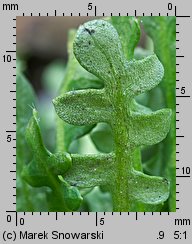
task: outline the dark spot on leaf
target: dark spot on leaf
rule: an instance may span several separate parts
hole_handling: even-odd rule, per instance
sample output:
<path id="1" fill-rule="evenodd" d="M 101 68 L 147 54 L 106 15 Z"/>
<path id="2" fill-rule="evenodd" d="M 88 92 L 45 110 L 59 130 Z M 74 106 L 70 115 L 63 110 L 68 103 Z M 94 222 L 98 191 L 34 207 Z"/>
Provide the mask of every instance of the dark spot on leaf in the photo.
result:
<path id="1" fill-rule="evenodd" d="M 88 44 L 91 45 L 91 42 L 89 40 Z"/>
<path id="2" fill-rule="evenodd" d="M 168 181 L 165 177 L 163 180 L 164 183 L 168 184 Z"/>
<path id="3" fill-rule="evenodd" d="M 95 33 L 95 30 L 91 30 L 87 28 L 83 29 L 86 31 L 91 35 Z"/>

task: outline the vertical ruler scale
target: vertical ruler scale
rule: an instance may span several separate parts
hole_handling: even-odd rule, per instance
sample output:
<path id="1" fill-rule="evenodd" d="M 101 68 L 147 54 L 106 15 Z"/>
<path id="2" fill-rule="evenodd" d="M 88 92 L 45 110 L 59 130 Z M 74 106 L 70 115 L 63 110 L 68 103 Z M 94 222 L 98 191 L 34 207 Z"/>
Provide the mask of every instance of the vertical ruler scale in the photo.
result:
<path id="1" fill-rule="evenodd" d="M 161 2 L 147 1 L 144 4 L 137 0 L 130 3 L 121 0 L 116 3 L 96 1 L 87 1 L 83 0 L 79 2 L 72 0 L 66 4 L 61 1 L 56 1 L 42 5 L 37 0 L 27 3 L 25 1 L 5 2 L 1 2 L 1 22 L 6 27 L 2 30 L 1 63 L 1 69 L 2 73 L 1 80 L 0 99 L 2 115 L 1 116 L 1 168 L 0 172 L 1 184 L 1 196 L 2 202 L 0 215 L 1 243 L 13 241 L 17 243 L 26 242 L 31 238 L 37 243 L 50 241 L 61 242 L 69 240 L 73 243 L 77 240 L 83 241 L 82 235 L 91 241 L 96 239 L 102 242 L 107 242 L 115 243 L 120 240 L 136 242 L 143 241 L 147 243 L 155 243 L 165 239 L 165 243 L 191 243 L 192 238 L 191 227 L 191 208 L 192 200 L 189 198 L 191 186 L 191 158 L 192 132 L 191 128 L 192 120 L 190 113 L 192 106 L 191 95 L 192 97 L 192 85 L 190 71 L 190 65 L 192 56 L 191 49 L 192 37 L 190 33 L 192 23 L 191 21 L 190 2 L 185 4 L 178 1 L 170 2 L 163 0 Z M 113 16 L 119 16 L 176 16 L 176 133 L 176 162 L 177 212 L 173 213 L 97 213 L 76 212 L 66 213 L 45 213 L 41 212 L 35 213 L 16 212 L 16 109 L 16 16 Z"/>
<path id="2" fill-rule="evenodd" d="M 187 63 L 189 53 L 185 51 L 185 46 L 184 42 L 187 41 L 182 37 L 185 36 L 185 32 L 189 27 L 189 23 L 191 20 L 189 15 L 181 15 L 177 13 L 177 9 L 175 5 L 176 24 L 176 136 L 176 181 L 176 210 L 182 212 L 185 205 L 187 201 L 183 196 L 183 189 L 184 187 L 190 179 L 191 175 L 191 167 L 189 162 L 188 164 L 189 159 L 185 159 L 185 155 L 189 154 L 188 144 L 190 139 L 189 134 L 184 132 L 185 125 L 184 125 L 187 121 L 182 119 L 187 116 L 187 111 L 184 109 L 191 107 L 192 103 L 191 102 L 191 83 L 188 76 L 186 79 L 184 74 L 187 74 L 187 69 L 189 72 L 189 67 L 187 67 L 188 61 Z"/>
<path id="3" fill-rule="evenodd" d="M 7 126 L 8 130 L 6 130 L 6 140 L 10 148 L 10 150 L 9 157 L 13 158 L 9 161 L 9 170 L 10 174 L 9 179 L 12 183 L 11 186 L 8 191 L 10 192 L 11 200 L 10 198 L 10 203 L 12 203 L 13 207 L 13 209 L 16 208 L 16 16 L 17 15 L 13 14 L 10 17 L 10 26 L 11 30 L 9 38 L 10 40 L 10 48 L 5 51 L 4 59 L 4 63 L 9 66 L 9 76 L 6 78 L 10 78 L 7 86 L 9 90 L 10 98 L 11 102 L 10 100 L 11 105 L 9 109 L 10 113 L 10 117 L 8 118 L 7 119 Z M 13 13 L 18 11 L 19 9 L 19 5 L 17 4 L 3 4 L 2 7 L 3 11 L 7 11 Z"/>

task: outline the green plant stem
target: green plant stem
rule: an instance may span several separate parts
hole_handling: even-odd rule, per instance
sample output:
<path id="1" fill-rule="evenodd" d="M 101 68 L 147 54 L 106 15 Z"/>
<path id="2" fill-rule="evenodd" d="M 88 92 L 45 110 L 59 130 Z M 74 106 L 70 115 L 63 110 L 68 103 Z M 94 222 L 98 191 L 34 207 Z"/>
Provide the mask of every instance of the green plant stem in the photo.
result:
<path id="1" fill-rule="evenodd" d="M 66 207 L 66 205 L 64 197 L 63 190 L 62 186 L 60 182 L 57 182 L 57 184 L 55 184 L 55 186 L 50 195 L 51 196 L 48 196 L 49 209 L 50 213 L 52 211 L 57 212 L 55 211 L 59 212 L 63 212 L 68 211 L 70 210 Z"/>
<path id="2" fill-rule="evenodd" d="M 115 146 L 115 153 L 116 157 L 115 162 L 115 178 L 113 188 L 112 190 L 113 206 L 114 211 L 129 211 L 130 207 L 129 202 L 129 197 L 128 188 L 129 190 L 128 181 L 128 177 L 131 170 L 131 157 L 132 153 L 130 149 L 128 125 L 127 121 L 129 121 L 129 117 L 128 110 L 125 104 L 127 104 L 127 99 L 123 93 L 123 90 L 121 86 L 121 82 L 117 82 L 117 87 L 116 91 L 113 91 L 113 95 L 111 98 L 115 107 L 114 110 L 114 115 L 116 123 L 111 123 L 114 138 Z"/>

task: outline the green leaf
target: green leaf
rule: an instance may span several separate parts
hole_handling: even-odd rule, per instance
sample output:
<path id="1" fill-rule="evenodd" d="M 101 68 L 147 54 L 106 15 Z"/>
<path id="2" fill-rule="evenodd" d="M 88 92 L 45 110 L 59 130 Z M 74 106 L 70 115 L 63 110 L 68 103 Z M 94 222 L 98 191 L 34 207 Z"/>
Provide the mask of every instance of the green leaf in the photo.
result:
<path id="1" fill-rule="evenodd" d="M 100 152 L 105 153 L 109 153 L 113 151 L 114 149 L 114 141 L 112 133 L 112 129 L 111 129 L 110 125 L 104 123 L 100 123 L 91 131 L 90 136 L 96 147 Z M 140 149 L 138 147 L 133 153 L 133 165 L 136 170 L 142 170 L 141 163 Z"/>
<path id="2" fill-rule="evenodd" d="M 78 60 L 83 67 L 105 81 L 106 85 L 111 81 L 111 85 L 118 82 L 118 80 L 126 80 L 125 84 L 125 91 L 128 95 L 132 93 L 131 95 L 137 95 L 144 92 L 149 90 L 158 85 L 161 80 L 163 76 L 163 67 L 156 56 L 157 55 L 152 55 L 141 60 L 137 61 L 133 61 L 127 62 L 122 52 L 122 49 L 118 34 L 114 28 L 110 24 L 105 21 L 100 20 L 96 20 L 87 23 L 79 28 L 74 44 L 74 52 Z"/>
<path id="3" fill-rule="evenodd" d="M 85 200 L 87 205 L 88 205 L 88 211 L 95 212 L 111 212 L 113 211 L 112 206 L 112 200 L 109 192 L 103 192 L 98 188 L 100 187 L 95 187 L 92 191 L 85 196 Z"/>
<path id="4" fill-rule="evenodd" d="M 108 124 L 102 123 L 100 124 L 99 124 L 91 131 L 90 136 L 96 147 L 99 151 L 105 153 L 109 153 L 113 151 L 114 147 L 114 142 L 111 128 Z"/>
<path id="5" fill-rule="evenodd" d="M 18 56 L 17 55 L 16 62 L 16 73 L 20 76 L 26 69 L 26 62 Z"/>
<path id="6" fill-rule="evenodd" d="M 73 186 L 67 186 L 69 187 L 64 187 L 64 197 L 67 207 L 72 211 L 73 211 L 77 210 L 80 206 L 83 200 L 83 199 L 80 194 L 77 188 Z"/>
<path id="7" fill-rule="evenodd" d="M 136 211 L 149 209 L 149 205 L 154 206 L 150 209 L 158 209 L 160 205 L 169 198 L 169 182 L 163 178 L 142 174 L 140 151 L 140 145 L 151 145 L 164 139 L 169 129 L 171 111 L 166 109 L 152 112 L 135 102 L 134 97 L 153 88 L 158 85 L 163 76 L 163 67 L 157 57 L 153 55 L 138 61 L 133 60 L 134 49 L 139 39 L 140 29 L 135 17 L 114 19 L 117 30 L 109 23 L 103 20 L 93 20 L 80 27 L 74 41 L 74 32 L 71 36 L 69 51 L 70 55 L 64 81 L 61 86 L 60 96 L 53 100 L 56 112 L 61 119 L 58 118 L 57 141 L 57 153 L 53 154 L 47 150 L 42 140 L 37 112 L 33 109 L 33 115 L 26 130 L 26 139 L 33 152 L 33 157 L 31 161 L 23 170 L 23 177 L 30 184 L 37 187 L 46 186 L 50 187 L 48 196 L 49 210 L 54 211 L 71 211 L 78 209 L 82 201 L 79 191 L 75 186 L 88 188 L 98 186 L 102 186 L 112 194 L 113 204 L 113 211 Z M 107 154 L 89 155 L 68 154 L 62 151 L 67 151 L 72 141 L 89 132 L 94 125 L 100 122 L 104 122 L 110 124 L 105 127 L 112 130 L 107 133 L 107 129 L 98 131 L 95 129 L 92 134 L 93 139 L 100 150 L 109 151 L 112 143 L 112 152 Z M 130 42 L 126 42 L 126 33 L 128 28 Z M 106 138 L 102 138 L 101 133 L 106 133 Z M 73 55 L 72 46 L 77 59 Z M 80 67 L 76 60 L 83 66 Z M 86 72 L 82 67 L 86 68 Z"/>
<path id="8" fill-rule="evenodd" d="M 171 182 L 170 188 L 171 192 L 169 200 L 169 211 L 176 211 L 176 170 L 175 172 L 176 164 L 176 146 L 175 148 L 176 140 L 176 130 L 175 126 L 176 114 L 176 88 L 175 90 L 176 84 L 176 17 L 174 16 L 165 17 L 164 15 L 160 17 L 146 17 L 142 18 L 144 28 L 148 35 L 152 38 L 154 45 L 154 50 L 164 67 L 164 76 L 163 80 L 160 85 L 164 98 L 164 103 L 167 107 L 172 109 L 173 113 L 171 124 L 171 129 L 164 143 L 162 164 L 166 164 L 163 169 L 161 173 L 167 177 Z"/>
<path id="9" fill-rule="evenodd" d="M 126 83 L 127 87 L 127 89 L 125 88 L 128 94 L 131 92 L 134 96 L 150 90 L 159 84 L 163 77 L 164 71 L 163 67 L 161 63 L 158 59 L 156 55 L 152 55 L 150 56 L 145 58 L 141 60 L 133 61 L 132 61 L 127 64 L 127 72 L 128 82 Z"/>
<path id="10" fill-rule="evenodd" d="M 34 211 L 36 207 L 36 203 L 32 200 L 37 198 L 31 198 L 32 193 L 31 189 L 21 177 L 21 172 L 26 163 L 29 159 L 31 155 L 26 144 L 25 137 L 25 130 L 28 122 L 32 114 L 31 106 L 35 103 L 36 98 L 33 90 L 31 86 L 26 79 L 21 73 L 17 72 L 16 81 L 16 91 L 17 89 L 16 98 L 17 114 L 16 118 L 17 126 L 16 130 L 16 134 L 17 142 L 16 140 L 17 154 L 16 162 L 17 170 L 17 211 Z"/>
<path id="11" fill-rule="evenodd" d="M 50 94 L 51 97 L 57 95 L 59 87 L 61 86 L 61 82 L 63 81 L 63 77 L 65 76 L 66 68 L 66 66 L 64 62 L 59 60 L 55 60 L 48 65 L 47 65 L 42 75 L 42 82 L 44 90 L 46 90 L 46 92 Z"/>
<path id="12" fill-rule="evenodd" d="M 33 152 L 33 158 L 31 162 L 24 168 L 22 172 L 22 176 L 26 181 L 29 184 L 34 187 L 38 187 L 47 186 L 51 188 L 51 192 L 47 194 L 48 199 L 49 211 L 72 211 L 77 210 L 80 206 L 82 199 L 79 192 L 77 188 L 72 187 L 65 182 L 61 182 L 57 175 L 64 175 L 67 170 L 71 167 L 71 158 L 69 154 L 64 152 L 62 153 L 57 153 L 53 154 L 48 151 L 45 147 L 42 140 L 39 124 L 39 120 L 37 111 L 33 108 L 33 116 L 30 121 L 27 128 L 26 133 L 26 137 L 27 141 L 31 148 Z"/>
<path id="13" fill-rule="evenodd" d="M 80 125 L 93 124 L 97 123 L 101 121 L 106 122 L 110 121 L 112 114 L 112 109 L 110 104 L 106 97 L 104 90 L 94 90 L 88 89 L 86 90 L 76 91 L 72 91 L 60 96 L 53 100 L 53 103 L 55 107 L 55 109 L 60 118 L 67 122 L 76 125 Z"/>
<path id="14" fill-rule="evenodd" d="M 34 92 L 31 86 L 23 75 L 19 73 L 17 73 L 16 82 L 16 88 L 17 92 L 16 96 L 17 116 L 16 115 L 17 128 L 16 132 L 17 132 L 17 172 L 20 172 L 25 162 L 30 156 L 29 152 L 26 149 L 26 142 L 24 138 L 25 132 L 26 127 L 30 118 L 32 114 L 32 111 L 31 106 L 34 106 L 34 103 L 36 99 L 35 96 Z"/>
<path id="15" fill-rule="evenodd" d="M 60 89 L 60 92 L 61 94 L 67 91 L 76 90 L 78 90 L 92 88 L 96 89 L 97 88 L 103 88 L 103 82 L 95 76 L 88 72 L 81 66 L 79 64 L 75 58 L 73 55 L 73 59 L 71 62 L 71 66 L 66 67 L 70 70 L 66 70 L 70 73 L 66 75 L 63 84 Z"/>
<path id="16" fill-rule="evenodd" d="M 163 143 L 159 143 L 161 144 L 158 144 L 149 148 L 146 148 L 147 154 L 147 156 L 144 149 L 143 156 L 143 166 L 144 172 L 150 175 L 156 175 L 158 176 L 162 174 L 162 168 L 164 168 L 164 164 L 162 164 L 163 158 L 164 158 L 163 153 Z"/>
<path id="17" fill-rule="evenodd" d="M 74 56 L 72 48 L 76 32 L 75 30 L 71 30 L 69 33 L 68 42 L 68 50 L 69 58 L 66 70 L 66 73 L 60 88 L 59 93 L 61 95 L 68 91 L 73 90 L 85 89 L 90 88 L 103 88 L 103 82 L 95 76 L 88 72 L 79 64 Z M 69 147 L 74 140 L 78 139 L 83 136 L 90 132 L 91 130 L 95 125 L 77 126 L 72 125 L 68 124 L 59 118 L 57 118 L 57 150 L 60 151 L 69 151 Z"/>
<path id="18" fill-rule="evenodd" d="M 82 187 L 91 187 L 101 185 L 110 184 L 111 179 L 113 178 L 114 159 L 114 155 L 112 154 L 100 154 L 96 155 L 92 154 L 88 155 L 83 155 L 73 154 L 71 155 L 72 161 L 72 166 L 69 170 L 69 171 L 65 173 L 64 178 L 64 179 L 72 185 Z"/>
<path id="19" fill-rule="evenodd" d="M 160 86 L 164 88 L 163 89 L 165 93 L 167 106 L 170 108 L 175 109 L 175 96 L 176 74 L 176 21 L 176 17 L 174 16 L 164 17 L 166 16 L 162 16 L 160 17 L 146 17 L 142 18 L 143 25 L 145 30 L 153 40 L 155 52 L 163 65 L 165 70 L 164 78 Z M 169 89 L 166 88 L 169 87 Z"/>
<path id="20" fill-rule="evenodd" d="M 63 182 L 59 184 L 55 190 L 50 192 L 47 194 L 47 198 L 49 206 L 49 211 L 54 212 L 73 211 L 74 211 L 78 210 L 83 200 L 77 188 L 69 185 L 65 182 Z"/>
<path id="21" fill-rule="evenodd" d="M 130 195 L 133 199 L 146 204 L 159 204 L 165 202 L 169 196 L 169 183 L 167 179 L 159 177 L 153 176 L 149 176 L 137 171 L 133 171 L 129 181 L 129 191 Z"/>
<path id="22" fill-rule="evenodd" d="M 96 183 L 106 185 L 108 183 L 103 180 L 110 175 L 112 180 L 110 185 L 108 184 L 113 197 L 114 211 L 127 211 L 133 207 L 133 201 L 132 183 L 136 176 L 132 175 L 133 169 L 133 165 L 140 169 L 140 158 L 136 147 L 145 144 L 154 144 L 165 138 L 169 128 L 170 114 L 170 110 L 161 110 L 151 114 L 144 108 L 142 112 L 142 107 L 134 103 L 133 97 L 139 94 L 149 90 L 158 85 L 163 76 L 163 66 L 155 55 L 137 61 L 133 60 L 127 61 L 123 55 L 121 43 L 116 30 L 108 23 L 102 20 L 95 20 L 87 23 L 79 28 L 74 44 L 74 54 L 81 65 L 89 71 L 105 82 L 105 96 L 110 102 L 111 112 L 113 111 L 111 119 L 107 121 L 111 126 L 114 138 L 114 158 L 112 162 L 114 163 L 113 175 L 109 168 L 106 176 L 98 174 L 99 178 Z M 143 202 L 149 204 L 157 204 L 161 203 L 167 199 L 168 195 L 166 195 L 167 191 L 159 191 L 162 195 L 155 195 L 156 189 L 162 182 L 162 189 L 166 190 L 161 179 L 154 177 L 145 176 L 139 178 L 141 184 L 137 186 L 142 188 L 142 183 L 147 186 L 152 185 L 151 193 L 145 196 L 137 189 L 138 197 L 137 201 Z M 100 114 L 97 118 L 99 123 L 104 120 Z M 84 158 L 86 161 L 87 156 L 81 156 L 82 158 L 79 162 L 79 166 Z M 89 117 L 91 113 L 95 116 L 95 109 L 89 111 Z M 89 178 L 86 182 L 87 187 L 91 184 Z M 74 108 L 80 102 L 72 104 Z M 101 177 L 103 182 L 97 182 Z M 91 106 L 89 105 L 92 101 L 87 103 L 87 107 Z M 76 173 L 76 179 L 78 179 L 77 171 Z M 143 176 L 141 172 L 137 174 Z M 82 173 L 81 177 L 85 177 Z M 81 178 L 82 183 L 84 178 Z M 96 159 L 96 155 L 93 157 Z"/>
<path id="23" fill-rule="evenodd" d="M 175 96 L 176 74 L 176 21 L 176 17 L 174 16 L 164 17 L 166 16 L 162 16 L 160 17 L 146 17 L 142 18 L 143 25 L 145 30 L 153 40 L 155 52 L 163 65 L 165 70 L 164 74 L 164 78 L 160 85 L 163 89 L 165 93 L 166 101 L 168 107 L 172 109 L 175 109 Z M 166 88 L 169 87 L 169 89 Z"/>
<path id="24" fill-rule="evenodd" d="M 152 112 L 152 110 L 148 107 L 142 105 L 134 100 L 133 99 L 132 108 L 132 112 L 140 114 L 139 113 L 143 114 L 141 113 L 143 113 L 147 114 Z"/>
<path id="25" fill-rule="evenodd" d="M 132 143 L 136 146 L 147 145 L 152 145 L 157 143 L 163 140 L 167 135 L 169 131 L 171 119 L 171 114 L 172 114 L 170 109 L 163 109 L 152 113 L 143 114 L 137 113 L 133 113 L 131 116 L 131 122 L 130 139 Z"/>
<path id="26" fill-rule="evenodd" d="M 134 55 L 134 59 L 139 60 L 144 58 L 153 54 L 153 52 L 149 50 L 143 49 L 145 48 L 138 47 L 136 49 L 135 47 Z"/>
<path id="27" fill-rule="evenodd" d="M 71 149 L 69 148 L 72 142 L 78 139 L 87 134 L 93 129 L 95 125 L 83 126 L 77 126 L 71 125 L 67 123 L 66 123 L 62 126 L 64 126 L 63 131 L 64 132 L 64 136 L 62 138 L 63 142 L 62 143 L 64 144 L 64 148 L 62 148 L 67 150 L 65 151 L 69 151 Z"/>
<path id="28" fill-rule="evenodd" d="M 90 73 L 81 66 L 76 59 L 73 53 L 73 44 L 76 33 L 76 31 L 75 30 L 71 30 L 69 31 L 68 42 L 68 54 L 69 56 L 66 71 L 66 73 L 60 88 L 59 92 L 62 94 L 68 91 L 75 90 L 91 88 L 103 88 L 103 82 L 95 76 L 94 75 Z"/>
<path id="29" fill-rule="evenodd" d="M 114 16 L 110 18 L 113 25 L 116 29 L 119 35 L 119 37 L 121 41 L 123 49 L 123 51 L 125 55 L 128 60 L 133 59 L 134 55 L 134 50 L 139 41 L 140 37 L 140 28 L 139 23 L 137 18 L 130 16 L 124 16 L 120 17 L 118 16 Z"/>
<path id="30" fill-rule="evenodd" d="M 122 65 L 125 61 L 125 58 L 123 54 L 122 49 L 121 43 L 117 32 L 111 24 L 106 21 L 102 20 L 95 20 L 88 22 L 81 26 L 80 27 L 77 32 L 76 38 L 73 45 L 74 53 L 77 59 L 82 66 L 88 71 L 95 75 L 102 80 L 107 84 L 112 80 L 118 79 L 116 78 L 120 77 L 125 76 L 124 66 Z"/>
<path id="31" fill-rule="evenodd" d="M 57 181 L 57 175 L 65 173 L 71 166 L 71 156 L 67 153 L 61 153 L 53 154 L 48 151 L 45 147 L 43 143 L 41 134 L 39 126 L 39 121 L 37 112 L 34 108 L 33 112 L 33 116 L 30 121 L 26 130 L 26 137 L 27 141 L 33 152 L 33 158 L 31 162 L 23 169 L 22 176 L 30 185 L 38 187 L 43 186 L 49 186 L 54 189 Z"/>

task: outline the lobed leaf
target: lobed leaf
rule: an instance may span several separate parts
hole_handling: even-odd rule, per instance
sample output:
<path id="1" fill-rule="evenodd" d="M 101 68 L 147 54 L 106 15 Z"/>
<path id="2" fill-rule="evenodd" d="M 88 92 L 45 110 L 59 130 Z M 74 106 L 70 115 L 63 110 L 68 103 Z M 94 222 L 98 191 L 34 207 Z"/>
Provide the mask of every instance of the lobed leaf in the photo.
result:
<path id="1" fill-rule="evenodd" d="M 171 110 L 169 109 L 163 109 L 155 112 L 144 114 L 136 113 L 132 113 L 130 120 L 130 124 L 131 128 L 130 133 L 130 140 L 132 144 L 136 146 L 147 145 L 152 145 L 157 143 L 163 140 L 166 136 L 169 131 L 171 119 Z"/>
<path id="2" fill-rule="evenodd" d="M 109 122 L 111 119 L 112 113 L 112 109 L 111 105 L 106 97 L 105 91 L 103 90 L 94 90 L 88 89 L 86 90 L 72 91 L 60 96 L 53 100 L 53 103 L 55 107 L 55 109 L 59 117 L 65 121 L 65 122 L 76 125 L 89 125 L 97 123 L 102 121 L 105 122 Z"/>
<path id="3" fill-rule="evenodd" d="M 129 166 L 136 166 L 136 168 L 141 170 L 140 157 L 136 147 L 143 145 L 151 145 L 157 143 L 165 138 L 169 130 L 171 111 L 165 109 L 152 113 L 133 102 L 133 97 L 139 94 L 152 89 L 157 86 L 163 77 L 164 72 L 163 67 L 157 57 L 153 55 L 138 61 L 133 60 L 126 61 L 122 52 L 121 44 L 117 33 L 113 26 L 100 20 L 96 20 L 87 23 L 78 30 L 76 38 L 74 42 L 74 53 L 77 59 L 82 66 L 105 82 L 106 90 L 106 94 L 109 98 L 113 109 L 118 112 L 113 115 L 113 125 L 115 141 L 116 143 L 114 152 L 115 154 L 114 166 L 117 172 L 111 173 L 112 171 L 108 170 L 108 174 L 97 179 L 96 184 L 100 184 L 107 185 L 107 182 L 103 182 L 104 177 L 110 176 L 115 184 L 111 183 L 111 190 L 114 196 L 114 209 L 120 211 L 121 208 L 126 211 L 132 206 L 134 199 L 145 204 L 157 204 L 161 203 L 167 199 L 168 185 L 164 184 L 161 178 L 146 176 L 140 172 L 133 174 L 131 167 L 127 167 L 128 170 L 127 175 L 123 168 L 127 158 L 131 155 L 132 162 L 128 162 Z M 84 183 L 84 173 L 80 177 L 83 186 L 87 184 L 88 188 L 91 183 L 91 179 L 85 174 L 88 180 Z M 133 199 L 127 203 L 125 199 L 130 195 Z M 145 192 L 143 186 L 147 188 L 151 185 L 150 190 Z M 125 149 L 128 141 L 131 148 Z M 129 131 L 128 136 L 120 135 Z M 96 157 L 92 160 L 94 166 Z M 99 140 L 96 140 L 96 144 L 99 144 Z M 78 174 L 76 173 L 76 179 L 78 179 Z M 125 109 L 126 116 L 123 115 Z M 118 124 L 123 128 L 118 128 Z M 124 150 L 120 147 L 124 145 Z M 102 183 L 98 181 L 102 178 Z M 104 120 L 98 120 L 99 123 Z M 96 113 L 94 109 L 92 113 Z M 137 186 L 137 179 L 139 183 Z M 111 122 L 110 120 L 105 122 Z M 121 197 L 119 194 L 121 191 Z"/>
<path id="4" fill-rule="evenodd" d="M 69 33 L 68 40 L 68 50 L 69 58 L 66 70 L 66 73 L 60 88 L 59 90 L 59 94 L 63 94 L 71 90 L 75 90 L 91 88 L 103 88 L 103 82 L 95 76 L 90 73 L 83 68 L 78 62 L 75 57 L 72 50 L 74 38 L 75 38 L 76 31 L 72 29 Z M 76 126 L 66 123 L 58 117 L 57 118 L 57 150 L 60 151 L 70 151 L 69 147 L 72 142 L 73 141 L 83 136 L 91 131 L 91 130 L 95 125 Z"/>
<path id="5" fill-rule="evenodd" d="M 114 81 L 125 75 L 124 66 L 125 58 L 123 54 L 122 49 L 121 43 L 117 32 L 115 28 L 111 24 L 106 21 L 102 20 L 95 20 L 88 22 L 83 25 L 78 29 L 76 37 L 73 46 L 74 53 L 76 57 L 79 62 L 85 69 L 98 77 L 102 80 L 107 84 L 112 80 Z"/>
<path id="6" fill-rule="evenodd" d="M 163 67 L 161 63 L 158 59 L 156 55 L 152 55 L 150 56 L 140 60 L 135 61 L 131 61 L 127 63 L 127 70 L 126 68 L 127 73 L 128 81 L 125 85 L 127 87 L 125 87 L 127 94 L 131 94 L 135 96 L 150 90 L 159 84 L 163 77 L 164 71 Z"/>
<path id="7" fill-rule="evenodd" d="M 169 195 L 169 183 L 167 179 L 159 177 L 153 176 L 149 176 L 137 171 L 133 171 L 129 179 L 129 190 L 128 188 L 129 193 L 133 200 L 136 200 L 143 203 L 148 204 L 159 204 L 164 202 L 168 199 Z"/>
<path id="8" fill-rule="evenodd" d="M 26 130 L 26 137 L 27 141 L 33 152 L 33 158 L 31 162 L 23 169 L 22 176 L 30 185 L 39 187 L 42 186 L 47 186 L 54 187 L 57 181 L 57 175 L 65 173 L 71 166 L 71 156 L 67 153 L 59 153 L 53 154 L 48 151 L 45 147 L 43 143 L 41 134 L 39 126 L 39 121 L 37 111 L 33 108 L 33 116 L 30 121 Z"/>
<path id="9" fill-rule="evenodd" d="M 67 91 L 83 89 L 92 88 L 103 88 L 103 82 L 95 76 L 94 75 L 90 73 L 79 64 L 74 55 L 73 50 L 73 44 L 76 34 L 76 30 L 71 30 L 69 31 L 68 40 L 68 57 L 69 55 L 66 71 L 66 73 L 58 93 L 62 94 L 66 92 Z"/>
<path id="10" fill-rule="evenodd" d="M 71 154 L 72 160 L 72 166 L 69 170 L 69 171 L 65 173 L 64 178 L 64 179 L 72 185 L 78 186 L 81 187 L 92 187 L 94 186 L 110 184 L 110 181 L 113 177 L 114 171 L 113 173 L 114 163 L 114 155 L 112 154 L 99 154 L 95 155 L 93 154 L 87 155 L 83 155 Z"/>
<path id="11" fill-rule="evenodd" d="M 39 121 L 37 112 L 34 108 L 33 112 L 33 116 L 30 121 L 27 128 L 26 135 L 27 140 L 33 152 L 33 158 L 31 162 L 23 169 L 22 176 L 31 186 L 36 187 L 47 186 L 51 188 L 51 192 L 47 194 L 49 209 L 49 211 L 74 211 L 78 209 L 82 201 L 82 198 L 77 188 L 72 187 L 65 182 L 61 182 L 57 176 L 63 174 L 71 167 L 71 156 L 67 153 L 57 153 L 53 154 L 48 151 L 45 147 L 42 140 L 39 124 Z"/>

